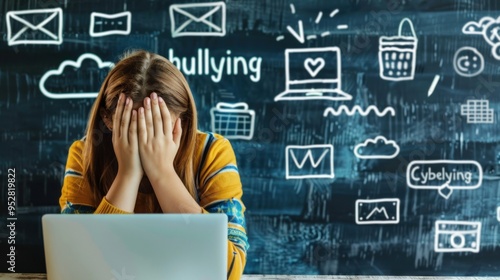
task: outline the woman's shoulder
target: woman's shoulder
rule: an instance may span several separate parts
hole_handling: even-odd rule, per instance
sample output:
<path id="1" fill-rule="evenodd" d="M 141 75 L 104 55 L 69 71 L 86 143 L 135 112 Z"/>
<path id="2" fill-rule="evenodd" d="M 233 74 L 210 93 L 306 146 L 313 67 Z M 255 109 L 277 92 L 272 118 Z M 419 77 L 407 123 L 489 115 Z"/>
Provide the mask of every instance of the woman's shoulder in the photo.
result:
<path id="1" fill-rule="evenodd" d="M 211 139 L 211 141 L 220 140 L 224 141 L 228 141 L 228 139 L 221 135 L 216 133 L 211 132 L 207 132 L 198 130 L 197 133 L 197 141 L 198 143 L 202 143 L 206 141 Z"/>
<path id="2" fill-rule="evenodd" d="M 230 141 L 222 135 L 215 133 L 209 132 L 197 131 L 197 137 L 196 150 L 194 154 L 195 158 L 194 162 L 195 166 L 204 165 L 207 161 L 211 161 L 215 158 L 222 157 L 226 158 L 227 157 L 231 158 L 230 161 L 234 161 L 234 152 L 231 145 Z"/>
<path id="3" fill-rule="evenodd" d="M 85 144 L 85 137 L 82 138 L 77 140 L 74 140 L 71 144 L 69 148 L 70 152 L 74 152 L 81 153 L 84 148 Z"/>
<path id="4" fill-rule="evenodd" d="M 196 140 L 197 153 L 194 154 L 204 154 L 202 153 L 207 152 L 210 150 L 215 147 L 224 149 L 231 146 L 230 142 L 228 139 L 221 135 L 216 133 L 200 131 L 198 129 L 197 133 Z"/>

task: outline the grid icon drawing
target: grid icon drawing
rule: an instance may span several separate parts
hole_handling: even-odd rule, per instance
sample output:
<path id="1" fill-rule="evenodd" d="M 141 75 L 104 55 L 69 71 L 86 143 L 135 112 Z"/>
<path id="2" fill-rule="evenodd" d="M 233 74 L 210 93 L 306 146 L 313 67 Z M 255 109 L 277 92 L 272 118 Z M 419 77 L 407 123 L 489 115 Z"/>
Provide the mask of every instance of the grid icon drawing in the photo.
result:
<path id="1" fill-rule="evenodd" d="M 467 116 L 467 123 L 476 123 L 474 124 L 483 123 L 494 123 L 494 110 L 489 108 L 489 100 L 468 100 L 466 104 L 461 105 L 461 113 L 463 116 Z"/>
<path id="2" fill-rule="evenodd" d="M 210 110 L 211 118 L 211 127 L 213 132 L 220 134 L 229 139 L 243 139 L 248 140 L 252 139 L 254 131 L 255 114 L 254 110 L 249 110 L 247 104 L 242 102 L 234 104 L 221 102 L 217 104 L 218 105 Z"/>

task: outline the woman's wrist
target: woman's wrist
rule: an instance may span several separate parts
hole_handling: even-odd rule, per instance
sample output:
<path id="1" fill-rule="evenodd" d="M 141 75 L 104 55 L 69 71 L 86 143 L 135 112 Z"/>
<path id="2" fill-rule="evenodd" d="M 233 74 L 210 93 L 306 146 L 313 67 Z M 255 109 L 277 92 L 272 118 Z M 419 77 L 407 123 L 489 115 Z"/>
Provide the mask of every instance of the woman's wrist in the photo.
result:
<path id="1" fill-rule="evenodd" d="M 172 165 L 172 167 L 168 167 L 164 168 L 160 171 L 153 173 L 147 174 L 147 176 L 153 187 L 156 186 L 160 185 L 160 182 L 164 181 L 162 182 L 168 181 L 174 178 L 178 178 L 180 181 L 180 178 L 175 170 Z"/>
<path id="2" fill-rule="evenodd" d="M 140 182 L 142 178 L 141 172 L 126 172 L 123 170 L 119 170 L 112 184 L 105 197 L 108 202 L 112 205 L 118 208 L 128 212 L 133 212 L 135 207 L 137 195 L 139 187 Z"/>
<path id="3" fill-rule="evenodd" d="M 139 184 L 143 176 L 142 172 L 121 170 L 119 167 L 115 180 L 120 179 L 121 181 L 130 182 L 137 182 L 137 184 Z"/>

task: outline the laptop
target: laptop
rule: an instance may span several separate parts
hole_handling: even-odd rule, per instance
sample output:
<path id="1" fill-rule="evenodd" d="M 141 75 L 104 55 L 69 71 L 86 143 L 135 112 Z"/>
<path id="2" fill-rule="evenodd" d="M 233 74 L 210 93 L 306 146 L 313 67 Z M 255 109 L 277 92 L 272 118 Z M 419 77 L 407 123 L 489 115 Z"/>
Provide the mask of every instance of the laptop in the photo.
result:
<path id="1" fill-rule="evenodd" d="M 340 49 L 337 47 L 324 47 L 321 48 L 285 49 L 285 55 L 286 89 L 274 98 L 275 101 L 298 100 L 324 99 L 328 100 L 339 101 L 351 100 L 352 96 L 346 93 L 341 90 L 341 66 Z"/>
<path id="2" fill-rule="evenodd" d="M 227 278 L 227 214 L 128 214 L 124 215 L 110 214 L 95 215 L 91 214 L 70 215 L 66 214 L 47 214 L 42 217 L 43 237 L 48 280 L 89 280 L 113 280 L 166 279 L 221 280 Z"/>

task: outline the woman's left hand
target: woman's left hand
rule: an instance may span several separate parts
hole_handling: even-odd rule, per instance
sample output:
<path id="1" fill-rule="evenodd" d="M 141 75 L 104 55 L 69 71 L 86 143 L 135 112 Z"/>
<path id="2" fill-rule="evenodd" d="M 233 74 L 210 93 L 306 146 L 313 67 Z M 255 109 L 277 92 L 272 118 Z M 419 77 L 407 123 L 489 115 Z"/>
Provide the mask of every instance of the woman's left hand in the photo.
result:
<path id="1" fill-rule="evenodd" d="M 165 103 L 162 98 L 158 97 L 156 93 L 152 93 L 151 98 L 147 97 L 144 100 L 144 107 L 139 108 L 138 121 L 138 131 L 139 153 L 143 169 L 150 180 L 154 180 L 159 179 L 167 174 L 174 172 L 174 159 L 179 148 L 182 132 L 180 117 L 172 124 L 173 119 Z"/>

